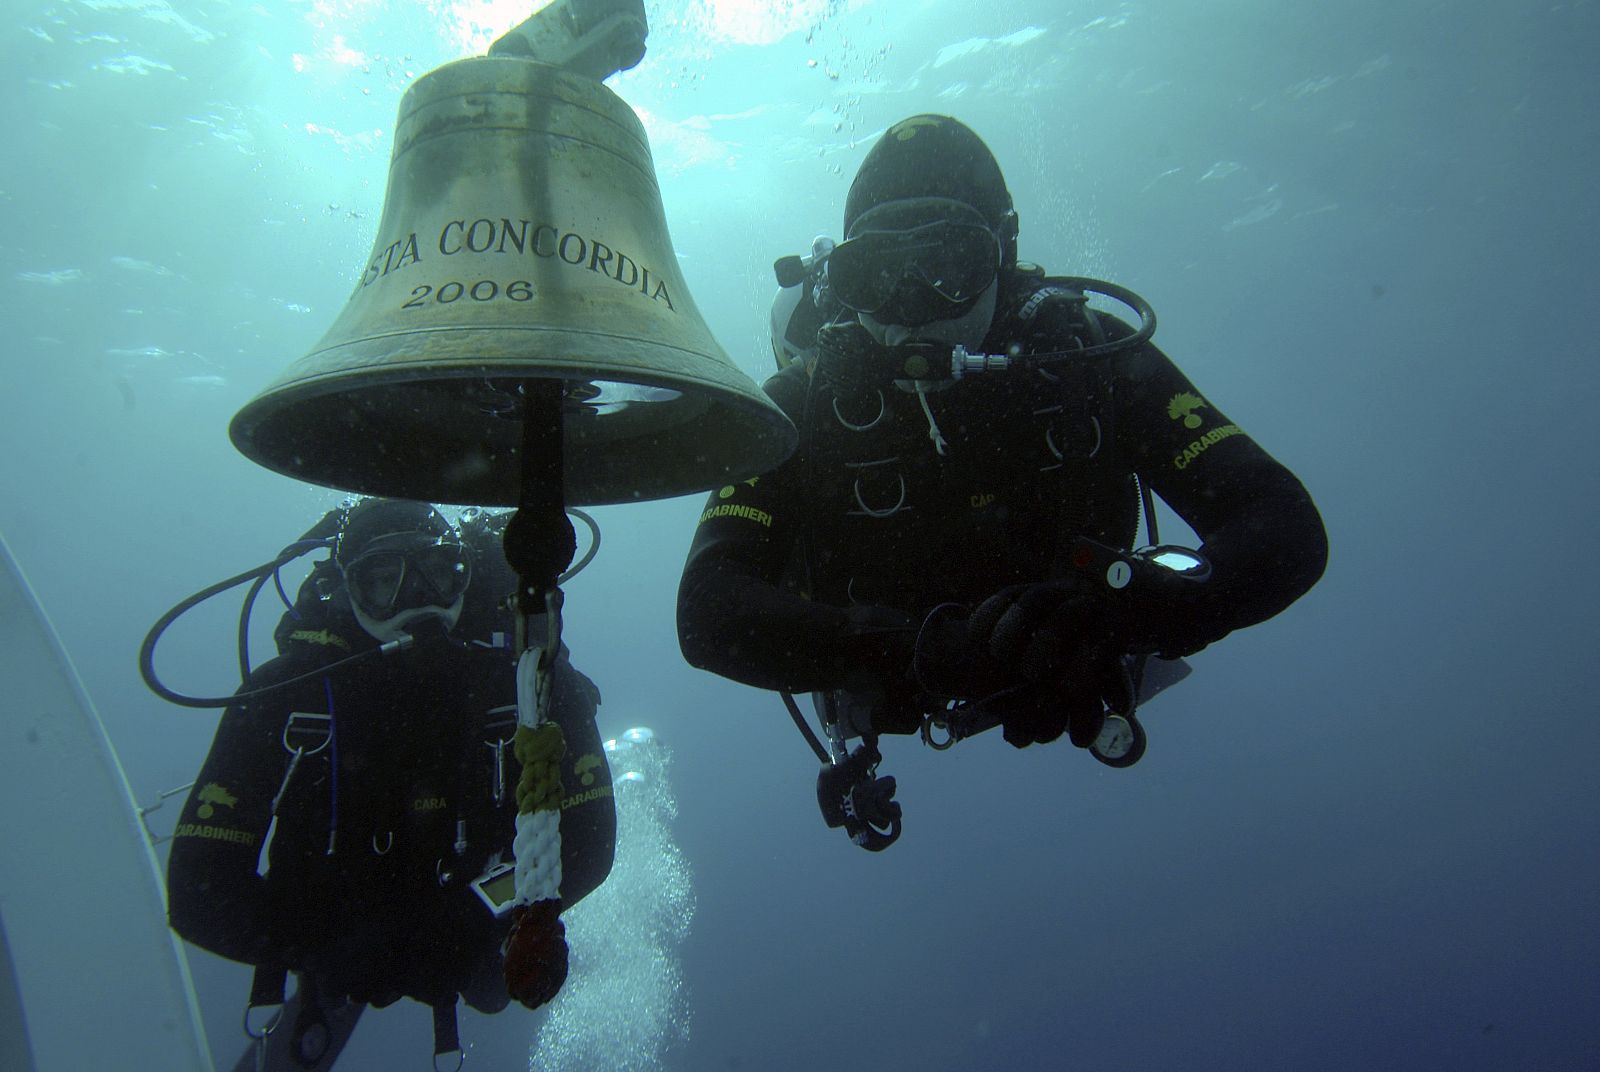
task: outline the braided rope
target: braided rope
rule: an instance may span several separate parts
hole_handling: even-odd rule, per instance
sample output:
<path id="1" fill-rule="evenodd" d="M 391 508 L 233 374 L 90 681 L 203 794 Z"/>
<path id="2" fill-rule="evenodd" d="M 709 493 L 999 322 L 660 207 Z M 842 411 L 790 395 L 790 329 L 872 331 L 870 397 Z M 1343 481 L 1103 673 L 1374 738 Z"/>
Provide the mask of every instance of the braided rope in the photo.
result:
<path id="1" fill-rule="evenodd" d="M 518 809 L 513 847 L 516 862 L 513 922 L 505 955 L 505 976 L 509 993 L 528 1008 L 536 1008 L 555 997 L 567 977 L 568 955 L 560 913 L 561 857 L 560 812 L 563 795 L 560 764 L 566 750 L 561 728 L 544 717 L 549 700 L 549 677 L 540 671 L 541 651 L 532 647 L 521 654 L 517 667 L 518 727 L 512 749 L 522 767 L 516 790 Z"/>

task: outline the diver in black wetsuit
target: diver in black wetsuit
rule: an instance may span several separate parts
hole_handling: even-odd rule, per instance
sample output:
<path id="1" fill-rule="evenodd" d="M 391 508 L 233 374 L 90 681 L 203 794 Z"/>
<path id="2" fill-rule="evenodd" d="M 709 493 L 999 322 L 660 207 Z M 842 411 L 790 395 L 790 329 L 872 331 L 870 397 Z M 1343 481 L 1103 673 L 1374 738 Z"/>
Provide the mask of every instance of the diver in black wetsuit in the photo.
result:
<path id="1" fill-rule="evenodd" d="M 517 719 L 511 616 L 503 604 L 516 582 L 500 550 L 504 514 L 477 514 L 459 530 L 425 503 L 372 499 L 328 515 L 307 537 L 334 539 L 332 557 L 318 564 L 276 632 L 280 656 L 253 672 L 238 692 L 255 692 L 414 633 L 415 644 L 229 706 L 176 829 L 168 870 L 170 923 L 178 935 L 223 957 L 258 966 L 251 1005 L 281 1005 L 285 972 L 298 973 L 301 985 L 286 1027 L 267 1040 L 266 1068 L 286 1067 L 285 1049 L 304 1067 L 326 1068 L 334 1053 L 304 1059 L 321 1045 L 343 1046 L 336 1017 L 353 1024 L 350 1005 L 384 1006 L 405 995 L 434 1008 L 437 1052 L 456 1048 L 453 1012 L 458 993 L 478 1011 L 497 1012 L 509 1002 L 502 966 L 511 878 L 495 867 L 512 861 L 520 767 L 511 747 Z M 612 864 L 616 826 L 606 757 L 594 722 L 599 690 L 568 662 L 564 648 L 554 676 L 550 716 L 563 730 L 560 901 L 568 908 L 602 884 Z M 552 971 L 553 989 L 565 978 L 565 958 Z"/>
<path id="2" fill-rule="evenodd" d="M 1283 610 L 1319 580 L 1328 551 L 1320 515 L 1301 483 L 1218 410 L 1148 338 L 1154 316 L 1136 295 L 1106 283 L 1053 278 L 1016 259 L 1017 217 L 998 164 L 976 133 L 947 116 L 920 115 L 891 126 L 870 151 L 848 192 L 841 245 L 819 240 L 809 275 L 778 262 L 792 315 L 775 316 L 774 345 L 797 355 L 765 387 L 801 430 L 798 452 L 768 475 L 713 493 L 699 521 L 677 600 L 680 644 L 689 663 L 756 687 L 853 697 L 846 736 L 914 732 L 942 704 L 980 700 L 1018 748 L 1067 735 L 1079 747 L 1094 746 L 1130 687 L 1123 670 L 1136 655 L 1182 656 Z M 1132 553 L 1153 491 L 1204 541 L 1190 568 L 1167 571 Z M 1146 321 L 1139 331 L 1086 305 L 1084 290 L 1106 292 L 1134 304 Z"/>

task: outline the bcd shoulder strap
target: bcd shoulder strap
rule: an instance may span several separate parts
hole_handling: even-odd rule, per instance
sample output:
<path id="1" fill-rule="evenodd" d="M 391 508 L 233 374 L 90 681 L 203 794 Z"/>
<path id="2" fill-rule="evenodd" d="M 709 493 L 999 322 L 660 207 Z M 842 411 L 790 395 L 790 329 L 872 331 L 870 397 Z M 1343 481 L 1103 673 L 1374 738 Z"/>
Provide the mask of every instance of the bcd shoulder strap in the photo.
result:
<path id="1" fill-rule="evenodd" d="M 1090 430 L 1088 435 L 1060 445 L 1061 531 L 1064 542 L 1081 533 L 1129 547 L 1138 534 L 1140 487 L 1118 440 L 1116 416 L 1120 381 L 1116 354 L 1074 360 L 1066 356 L 1039 371 L 1043 380 L 1055 384 L 1055 399 L 1067 421 Z M 1105 343 L 1108 335 L 1096 311 L 1089 306 L 1087 294 L 1066 278 L 1046 276 L 1038 266 L 1020 264 L 1009 290 L 1005 331 L 1025 355 L 1064 354 Z"/>

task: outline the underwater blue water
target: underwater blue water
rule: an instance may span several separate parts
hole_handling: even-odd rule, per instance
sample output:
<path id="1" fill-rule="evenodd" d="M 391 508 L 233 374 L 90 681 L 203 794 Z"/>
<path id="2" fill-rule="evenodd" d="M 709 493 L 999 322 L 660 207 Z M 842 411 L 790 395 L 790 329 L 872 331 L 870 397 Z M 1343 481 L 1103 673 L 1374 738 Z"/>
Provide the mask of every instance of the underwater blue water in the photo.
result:
<path id="1" fill-rule="evenodd" d="M 848 180 L 878 131 L 917 111 L 956 114 L 983 135 L 1003 164 L 1021 215 L 1023 258 L 1132 286 L 1161 314 L 1156 340 L 1220 407 L 1303 479 L 1323 510 L 1333 546 L 1328 576 L 1292 609 L 1197 656 L 1195 675 L 1148 711 L 1149 755 L 1117 772 L 1063 746 L 1014 751 L 992 734 L 938 755 L 905 738 L 886 749 L 907 815 L 905 837 L 881 857 L 858 851 L 816 815 L 813 762 L 775 698 L 684 666 L 672 631 L 675 586 L 702 497 L 597 509 L 606 538 L 598 561 L 567 588 L 567 636 L 575 661 L 603 690 L 602 732 L 648 724 L 671 753 L 610 890 L 573 929 L 593 935 L 553 1012 L 462 1016 L 472 1066 L 694 1070 L 1267 1069 L 1575 1070 L 1600 1067 L 1600 808 L 1591 773 L 1600 738 L 1590 681 L 1597 627 L 1595 561 L 1597 209 L 1593 63 L 1600 21 L 1596 3 L 1379 2 L 964 0 L 655 0 L 645 62 L 608 83 L 642 115 L 652 146 L 673 243 L 698 307 L 732 359 L 756 381 L 770 371 L 771 261 L 837 229 Z M 190 780 L 205 752 L 216 715 L 167 707 L 140 684 L 134 658 L 147 626 L 181 596 L 267 559 L 343 496 L 253 466 L 226 439 L 232 413 L 317 340 L 342 307 L 376 234 L 398 97 L 417 76 L 482 48 L 534 5 L 397 0 L 16 0 L 0 35 L 6 149 L 0 157 L 0 527 L 51 612 L 143 801 Z M 162 673 L 189 692 L 231 688 L 231 606 L 208 607 L 173 629 L 163 648 Z M 407 1002 L 367 1016 L 340 1069 L 427 1068 L 428 1014 Z M 195 951 L 190 959 L 219 1064 L 235 1057 L 248 971 Z"/>

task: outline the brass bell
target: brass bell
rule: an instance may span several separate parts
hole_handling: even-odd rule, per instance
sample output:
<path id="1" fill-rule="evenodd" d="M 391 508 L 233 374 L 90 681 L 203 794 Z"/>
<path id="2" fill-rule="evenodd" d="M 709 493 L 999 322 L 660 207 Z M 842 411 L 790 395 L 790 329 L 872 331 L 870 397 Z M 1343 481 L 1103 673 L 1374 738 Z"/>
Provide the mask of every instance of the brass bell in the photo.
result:
<path id="1" fill-rule="evenodd" d="M 403 97 L 397 122 L 386 201 L 374 248 L 346 305 L 323 339 L 233 417 L 230 438 L 247 457 L 282 474 L 343 490 L 437 502 L 514 505 L 518 504 L 524 386 L 531 380 L 562 380 L 566 502 L 577 506 L 677 496 L 748 478 L 774 467 L 793 450 L 798 435 L 787 418 L 717 345 L 687 290 L 672 247 L 645 131 L 630 107 L 597 80 L 533 60 L 491 55 L 449 63 L 418 80 Z"/>

